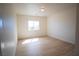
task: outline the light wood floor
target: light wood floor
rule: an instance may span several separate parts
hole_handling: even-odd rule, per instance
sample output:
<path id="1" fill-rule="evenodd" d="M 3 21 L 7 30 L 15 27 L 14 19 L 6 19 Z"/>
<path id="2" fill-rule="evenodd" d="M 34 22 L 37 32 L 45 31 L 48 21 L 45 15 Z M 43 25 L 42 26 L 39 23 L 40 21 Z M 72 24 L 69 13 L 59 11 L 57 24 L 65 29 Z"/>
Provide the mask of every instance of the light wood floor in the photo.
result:
<path id="1" fill-rule="evenodd" d="M 65 55 L 72 54 L 72 53 L 74 49 L 74 45 L 73 45 L 69 43 L 63 42 L 63 41 L 52 38 L 48 37 L 40 37 L 36 38 L 27 39 L 19 40 L 18 42 L 16 52 L 16 56 L 61 56 Z"/>

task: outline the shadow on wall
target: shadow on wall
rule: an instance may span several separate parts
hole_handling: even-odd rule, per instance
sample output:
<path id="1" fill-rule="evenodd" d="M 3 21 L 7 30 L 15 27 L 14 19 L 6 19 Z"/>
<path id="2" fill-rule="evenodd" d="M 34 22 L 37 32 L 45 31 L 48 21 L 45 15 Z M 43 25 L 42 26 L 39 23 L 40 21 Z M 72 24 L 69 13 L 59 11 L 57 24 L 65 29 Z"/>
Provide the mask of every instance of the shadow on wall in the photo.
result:
<path id="1" fill-rule="evenodd" d="M 2 30 L 2 20 L 0 16 L 0 57 L 1 55 L 1 42 L 2 36 L 1 38 L 2 32 L 1 34 Z"/>

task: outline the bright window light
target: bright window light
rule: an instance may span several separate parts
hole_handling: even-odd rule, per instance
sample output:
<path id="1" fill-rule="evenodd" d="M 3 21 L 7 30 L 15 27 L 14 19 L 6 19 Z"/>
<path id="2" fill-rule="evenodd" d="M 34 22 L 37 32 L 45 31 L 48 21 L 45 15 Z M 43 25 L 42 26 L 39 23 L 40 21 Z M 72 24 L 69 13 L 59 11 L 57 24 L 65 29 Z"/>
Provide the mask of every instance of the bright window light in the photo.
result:
<path id="1" fill-rule="evenodd" d="M 22 42 L 22 44 L 33 43 L 38 41 L 40 39 L 38 38 L 34 38 L 32 39 L 28 39 Z"/>
<path id="2" fill-rule="evenodd" d="M 39 25 L 39 21 L 30 21 L 32 20 L 28 21 L 28 30 L 30 31 L 39 30 L 40 29 Z"/>
<path id="3" fill-rule="evenodd" d="M 22 44 L 31 43 L 31 39 L 27 40 L 26 40 L 22 42 Z"/>

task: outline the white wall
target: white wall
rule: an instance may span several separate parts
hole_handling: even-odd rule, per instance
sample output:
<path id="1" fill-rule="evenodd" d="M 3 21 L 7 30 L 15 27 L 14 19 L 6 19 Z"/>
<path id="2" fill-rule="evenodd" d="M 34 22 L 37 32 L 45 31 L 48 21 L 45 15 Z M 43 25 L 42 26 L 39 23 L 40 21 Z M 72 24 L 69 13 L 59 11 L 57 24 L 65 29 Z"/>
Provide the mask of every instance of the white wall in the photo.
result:
<path id="1" fill-rule="evenodd" d="M 3 38 L 1 42 L 2 55 L 7 56 L 11 56 L 15 55 L 16 49 L 17 38 L 16 25 L 16 17 L 12 8 L 11 9 L 11 4 L 3 4 L 2 8 L 3 6 L 2 13 L 3 27 L 2 31 L 3 29 L 2 35 L 3 33 Z"/>
<path id="2" fill-rule="evenodd" d="M 31 37 L 44 36 L 48 35 L 47 34 L 47 17 L 43 16 L 33 16 L 21 15 L 17 15 L 17 27 L 18 31 L 17 29 L 18 33 L 18 38 L 21 39 Z M 32 20 L 39 21 L 40 29 L 41 30 L 32 31 L 28 31 L 28 20 Z"/>
<path id="3" fill-rule="evenodd" d="M 72 5 L 67 6 L 69 5 L 67 5 L 65 10 L 64 11 L 61 7 L 61 11 L 57 11 L 57 12 L 53 14 L 52 11 L 50 16 L 48 16 L 48 35 L 52 37 L 54 37 L 61 40 L 71 43 L 75 44 L 73 43 L 75 43 L 75 39 L 76 27 L 76 5 L 74 4 Z M 71 6 L 70 8 L 66 8 L 70 6 Z M 64 5 L 64 4 L 63 3 L 63 5 Z M 59 7 L 60 9 L 60 6 Z"/>

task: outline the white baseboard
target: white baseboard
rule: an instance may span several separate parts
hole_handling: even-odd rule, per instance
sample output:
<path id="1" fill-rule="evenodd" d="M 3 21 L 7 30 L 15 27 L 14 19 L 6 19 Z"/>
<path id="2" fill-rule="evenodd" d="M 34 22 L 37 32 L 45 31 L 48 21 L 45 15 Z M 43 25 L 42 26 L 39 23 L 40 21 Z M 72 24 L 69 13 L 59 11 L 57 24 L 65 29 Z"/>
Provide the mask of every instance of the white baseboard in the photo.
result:
<path id="1" fill-rule="evenodd" d="M 56 36 L 47 35 L 52 38 L 53 38 L 66 42 L 72 44 L 76 44 L 74 42 L 68 41 L 63 38 Z"/>

